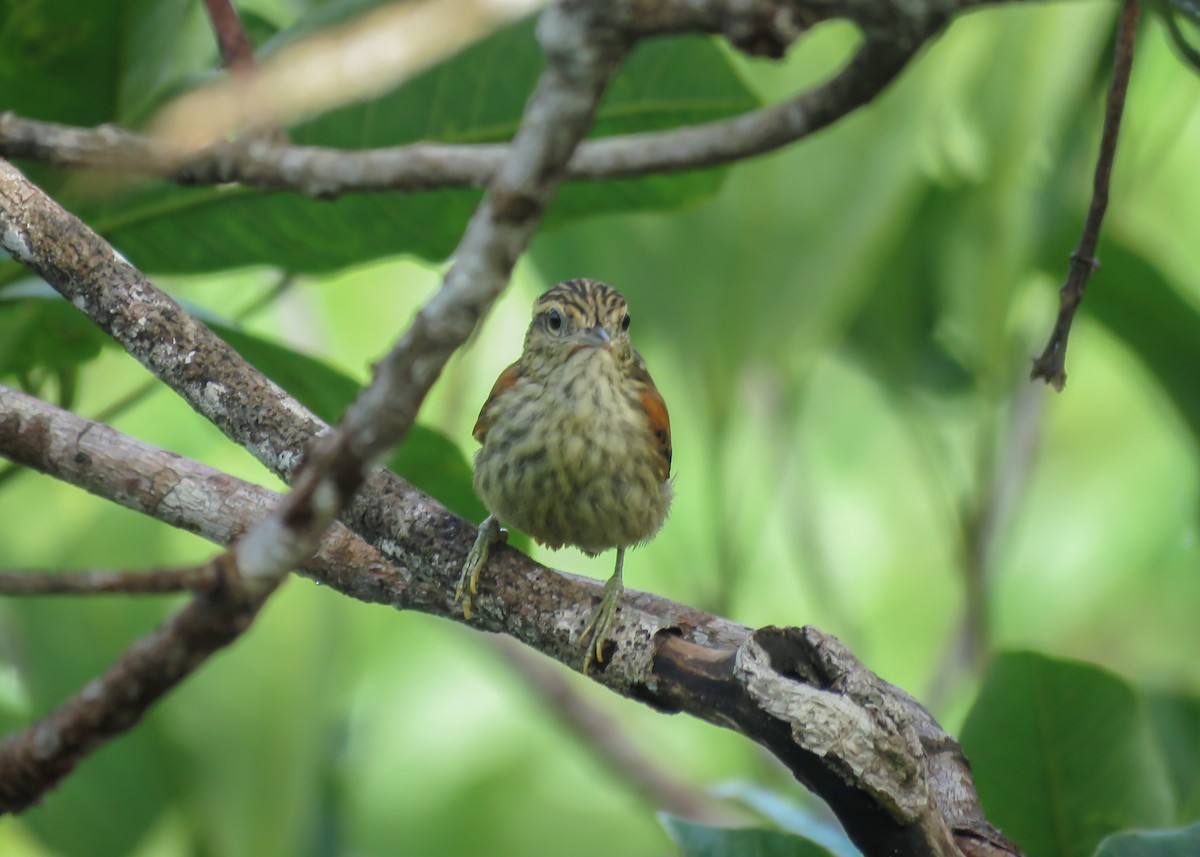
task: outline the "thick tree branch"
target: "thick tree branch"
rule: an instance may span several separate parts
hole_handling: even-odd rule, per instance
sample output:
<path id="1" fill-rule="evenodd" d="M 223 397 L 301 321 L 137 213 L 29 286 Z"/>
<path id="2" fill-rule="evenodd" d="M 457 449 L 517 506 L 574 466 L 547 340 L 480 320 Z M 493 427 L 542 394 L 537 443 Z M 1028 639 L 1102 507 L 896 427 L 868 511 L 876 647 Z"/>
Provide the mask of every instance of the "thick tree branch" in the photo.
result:
<path id="1" fill-rule="evenodd" d="M 325 528 L 358 489 L 374 461 L 402 437 L 414 420 L 421 403 L 453 351 L 464 342 L 506 284 L 513 265 L 534 233 L 573 149 L 588 127 L 607 81 L 629 45 L 584 3 L 575 9 L 555 7 L 540 20 L 539 37 L 550 61 L 531 99 L 509 156 L 467 229 L 442 288 L 419 314 L 392 351 L 376 365 L 376 378 L 349 409 L 338 429 L 313 447 L 289 494 L 272 517 L 263 521 L 232 550 L 229 560 L 246 580 L 271 582 L 309 555 Z M 0 164 L 0 219 L 4 224 L 3 245 L 19 260 L 46 279 L 118 338 L 105 297 L 69 275 L 83 255 L 114 271 L 116 283 L 145 280 L 96 235 L 46 197 L 8 164 Z M 196 352 L 182 352 L 178 337 L 156 335 L 150 351 L 167 347 L 166 360 L 190 373 L 195 367 Z M 136 304 L 120 296 L 114 309 L 129 312 Z M 149 335 L 143 315 L 134 338 Z M 214 354 L 228 354 L 229 349 L 211 342 Z M 220 394 L 206 378 L 203 389 Z M 62 241 L 66 233 L 76 236 L 75 241 Z M 63 267 L 59 255 L 70 255 Z"/>
<path id="2" fill-rule="evenodd" d="M 775 55 L 808 21 L 844 13 L 862 26 L 866 45 L 893 58 L 894 69 L 873 84 L 867 72 L 849 82 L 859 101 L 804 107 L 789 117 L 805 134 L 871 98 L 941 24 L 946 9 L 917 3 L 893 7 L 865 2 L 793 4 L 751 0 L 733 14 L 716 1 L 653 3 L 565 1 L 545 16 L 539 31 L 550 61 L 519 130 L 462 241 L 444 285 L 378 370 L 377 379 L 301 469 L 295 489 L 264 528 L 260 518 L 279 498 L 266 492 L 259 515 L 236 522 L 237 532 L 258 520 L 250 540 L 260 576 L 268 589 L 358 485 L 368 464 L 406 430 L 450 353 L 465 340 L 502 288 L 559 182 L 613 67 L 639 33 L 700 26 L 702 17 L 749 49 Z M 751 630 L 642 593 L 628 593 L 615 630 L 616 653 L 598 680 L 615 690 L 666 710 L 681 710 L 750 735 L 780 755 L 802 781 L 822 793 L 867 854 L 955 854 L 959 847 L 1013 851 L 983 820 L 958 748 L 910 698 L 871 675 L 834 641 L 812 630 Z M 204 415 L 278 473 L 290 478 L 298 468 L 302 448 L 324 427 L 155 288 L 101 239 L 37 191 L 8 165 L 0 165 L 0 235 L 13 256 L 49 281 Z M 257 604 L 226 585 L 198 599 L 106 674 L 94 700 L 87 691 L 31 730 L 0 747 L 0 763 L 27 774 L 39 765 L 53 776 L 11 800 L 32 800 L 95 744 L 131 724 L 152 701 L 248 622 Z M 343 517 L 395 561 L 397 578 L 351 565 L 333 571 L 329 583 L 356 597 L 462 619 L 452 600 L 453 585 L 471 538 L 471 528 L 395 477 L 378 473 Z M 595 583 L 548 572 L 512 550 L 500 549 L 490 564 L 472 625 L 510 635 L 565 663 L 578 663 L 577 635 L 599 589 Z M 0 449 L 30 465 L 54 443 L 56 419 L 10 392 L 0 413 Z M 175 494 L 215 498 L 186 508 L 184 525 L 200 530 L 204 515 L 222 517 L 232 509 L 218 481 L 187 482 L 179 460 L 155 474 L 173 485 L 146 510 L 166 520 Z M 66 478 L 73 466 L 100 472 L 84 449 L 105 431 L 78 425 L 64 430 L 72 455 L 48 455 L 44 468 Z M 145 449 L 115 468 L 143 475 Z M 168 656 L 176 667 L 149 675 Z M 107 495 L 128 502 L 128 486 Z M 803 7 L 806 16 L 782 14 Z"/>
<path id="3" fill-rule="evenodd" d="M 739 732 L 767 747 L 834 809 L 852 837 L 868 855 L 1019 854 L 983 817 L 961 749 L 914 699 L 871 673 L 835 640 L 812 628 L 750 629 L 650 594 L 630 591 L 616 627 L 617 654 L 627 667 L 618 675 L 611 667 L 599 677 L 613 689 L 663 711 L 680 711 Z M 278 503 L 278 495 L 143 443 L 21 393 L 0 387 L 0 454 L 219 543 L 229 542 Z M 304 573 L 356 599 L 426 612 L 464 623 L 452 592 L 474 529 L 422 494 L 419 509 L 392 547 L 395 554 L 423 555 L 433 575 L 423 579 L 404 566 L 390 563 L 340 525 L 333 528 Z M 573 637 L 601 588 L 599 582 L 551 571 L 508 548 L 501 548 L 487 574 L 489 611 L 471 624 L 509 635 L 564 663 L 577 667 L 578 654 Z M 0 782 L 16 754 L 18 745 L 0 744 Z"/>
<path id="4" fill-rule="evenodd" d="M 1060 308 L 1051 336 L 1042 354 L 1034 360 L 1030 380 L 1042 379 L 1061 393 L 1066 382 L 1065 359 L 1068 340 L 1075 313 L 1083 297 L 1091 273 L 1100 267 L 1095 255 L 1101 227 L 1108 203 L 1111 175 L 1133 59 L 1135 35 L 1140 6 L 1137 0 L 1125 0 L 1121 13 L 1111 82 L 1106 105 L 1103 129 L 1094 177 L 1092 199 L 1079 242 L 1071 256 L 1067 277 L 1060 290 Z"/>
<path id="5" fill-rule="evenodd" d="M 209 564 L 182 568 L 123 571 L 92 570 L 79 572 L 40 572 L 36 571 L 0 572 L 0 594 L 9 595 L 84 594 L 111 593 L 142 594 L 174 593 L 184 591 L 207 591 L 216 587 L 220 581 L 216 570 Z"/>
<path id="6" fill-rule="evenodd" d="M 222 574 L 236 598 L 257 605 L 289 569 L 310 557 L 342 506 L 355 494 L 376 458 L 388 450 L 411 426 L 421 402 L 455 348 L 465 341 L 508 280 L 513 264 L 532 236 L 576 143 L 588 128 L 605 84 L 629 45 L 584 5 L 551 9 L 541 20 L 538 33 L 550 63 L 531 99 L 509 157 L 469 225 L 444 284 L 393 349 L 376 367 L 376 379 L 359 395 L 336 430 L 313 444 L 289 494 L 211 565 Z M 54 261 L 60 248 L 47 243 L 57 227 L 77 234 L 85 242 L 102 246 L 104 241 L 49 200 L 7 163 L 0 163 L 0 214 L 5 249 L 82 307 L 84 292 Z M 117 721 L 91 724 L 101 731 L 83 743 L 76 740 L 58 777 L 71 768 L 79 756 L 119 729 Z M 110 259 L 125 277 L 141 277 L 124 259 Z M 196 664 L 214 649 L 198 639 Z M 125 684 L 125 674 L 111 671 L 104 681 Z M 161 695 L 161 689 L 146 695 L 151 701 Z"/>
<path id="7" fill-rule="evenodd" d="M 44 719 L 0 743 L 0 813 L 17 812 L 35 802 L 103 742 L 131 728 L 160 697 L 191 674 L 210 655 L 232 641 L 247 628 L 268 592 L 247 598 L 241 587 L 220 584 L 200 595 L 150 635 L 127 651 L 111 668 Z M 111 429 L 52 408 L 34 398 L 0 387 L 0 456 L 49 473 L 104 497 L 119 498 L 123 505 L 223 544 L 232 542 L 279 503 L 279 495 L 126 438 Z M 350 568 L 364 583 L 380 580 L 383 568 L 392 570 L 386 584 L 389 594 L 409 585 L 407 573 L 393 566 L 343 526 L 337 525 L 327 534 L 316 554 L 302 567 L 305 572 L 330 583 L 345 576 Z M 425 586 L 413 584 L 428 598 Z"/>

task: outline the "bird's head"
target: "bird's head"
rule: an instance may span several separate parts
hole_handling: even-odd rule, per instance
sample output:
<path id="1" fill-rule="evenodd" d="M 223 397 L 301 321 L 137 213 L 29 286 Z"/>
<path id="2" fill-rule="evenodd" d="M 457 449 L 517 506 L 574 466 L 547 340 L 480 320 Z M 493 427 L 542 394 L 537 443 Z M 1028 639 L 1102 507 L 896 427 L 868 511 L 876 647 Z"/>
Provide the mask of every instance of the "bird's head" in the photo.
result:
<path id="1" fill-rule="evenodd" d="M 618 291 L 599 281 L 581 278 L 562 282 L 540 296 L 534 303 L 532 320 L 525 338 L 523 360 L 532 371 L 555 369 L 580 353 L 592 354 L 609 353 L 620 368 L 633 363 L 634 357 L 629 335 L 630 317 L 625 299 Z"/>

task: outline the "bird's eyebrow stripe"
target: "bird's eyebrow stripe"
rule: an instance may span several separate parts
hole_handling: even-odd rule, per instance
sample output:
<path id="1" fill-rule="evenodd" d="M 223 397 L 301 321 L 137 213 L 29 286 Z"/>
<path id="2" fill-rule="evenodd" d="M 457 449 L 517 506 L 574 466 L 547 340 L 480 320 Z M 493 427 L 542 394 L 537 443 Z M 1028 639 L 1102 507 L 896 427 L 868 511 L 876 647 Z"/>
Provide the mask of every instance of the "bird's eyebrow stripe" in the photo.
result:
<path id="1" fill-rule="evenodd" d="M 542 314 L 556 308 L 571 315 L 577 321 L 585 321 L 595 315 L 598 322 L 602 322 L 626 311 L 627 305 L 622 295 L 615 289 L 600 282 L 581 278 L 562 282 L 541 297 L 535 306 L 535 313 Z"/>

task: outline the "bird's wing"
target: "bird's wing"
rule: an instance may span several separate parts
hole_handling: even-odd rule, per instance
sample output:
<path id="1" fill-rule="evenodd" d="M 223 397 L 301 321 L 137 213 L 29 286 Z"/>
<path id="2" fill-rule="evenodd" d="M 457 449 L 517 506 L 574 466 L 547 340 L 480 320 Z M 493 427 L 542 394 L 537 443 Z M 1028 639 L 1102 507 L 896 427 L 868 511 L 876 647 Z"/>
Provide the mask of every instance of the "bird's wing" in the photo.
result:
<path id="1" fill-rule="evenodd" d="M 484 443 L 488 427 L 488 413 L 493 403 L 498 397 L 515 385 L 521 376 L 519 362 L 514 362 L 502 372 L 494 384 L 492 389 L 480 412 L 472 433 L 474 437 L 480 444 Z"/>
<path id="2" fill-rule="evenodd" d="M 656 444 L 659 455 L 659 478 L 665 481 L 669 477 L 672 458 L 672 447 L 670 421 L 665 401 L 657 389 L 639 354 L 634 373 L 635 379 L 641 382 L 641 403 Z"/>

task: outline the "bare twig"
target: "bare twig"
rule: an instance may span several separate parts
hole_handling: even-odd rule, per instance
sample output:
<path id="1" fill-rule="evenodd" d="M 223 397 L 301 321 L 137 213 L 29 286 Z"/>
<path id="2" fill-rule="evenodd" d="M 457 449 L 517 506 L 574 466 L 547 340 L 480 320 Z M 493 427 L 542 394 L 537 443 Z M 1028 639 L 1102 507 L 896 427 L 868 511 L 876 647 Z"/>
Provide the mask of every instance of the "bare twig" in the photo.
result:
<path id="1" fill-rule="evenodd" d="M 155 140 L 110 126 L 92 130 L 27 119 L 3 112 L 0 116 L 0 155 L 35 159 L 60 165 L 111 169 L 163 177 L 185 184 L 237 183 L 262 189 L 289 189 L 324 198 L 346 193 L 385 189 L 412 191 L 442 188 L 487 186 L 506 156 L 508 146 L 483 144 L 463 145 L 421 143 L 391 148 L 350 151 L 308 146 L 287 146 L 264 140 L 219 145 L 182 166 Z M 874 98 L 900 73 L 917 49 L 902 49 L 882 39 L 865 42 L 853 60 L 829 81 L 780 104 L 732 118 L 665 132 L 650 132 L 584 141 L 568 163 L 567 180 L 596 180 L 691 170 L 720 165 L 773 151 L 815 133 Z"/>
<path id="2" fill-rule="evenodd" d="M 56 572 L 16 571 L 0 572 L 0 594 L 11 595 L 78 594 L 112 593 L 151 594 L 210 590 L 218 584 L 219 576 L 210 564 L 183 568 L 124 571 L 93 570 L 78 572 Z"/>
<path id="3" fill-rule="evenodd" d="M 985 821 L 959 747 L 912 698 L 867 671 L 837 641 L 813 629 L 750 629 L 647 593 L 629 591 L 616 632 L 622 671 L 606 670 L 596 676 L 613 689 L 662 711 L 681 711 L 741 733 L 769 748 L 797 777 L 826 800 L 865 854 L 914 855 L 1020 855 L 1020 851 Z M 0 387 L 0 454 L 222 544 L 233 539 L 277 504 L 279 495 L 153 447 L 21 393 Z M 339 525 L 327 534 L 305 573 L 356 599 L 426 612 L 464 623 L 452 593 L 474 529 L 421 494 L 402 530 L 394 531 L 394 553 L 425 558 L 421 576 L 392 563 Z M 495 581 L 489 583 L 489 610 L 470 624 L 506 634 L 563 663 L 578 664 L 573 636 L 600 590 L 599 581 L 553 572 L 503 547 L 493 556 Z M 0 783 L 8 782 L 10 767 L 22 759 L 38 726 L 0 746 Z"/>
<path id="4" fill-rule="evenodd" d="M 255 66 L 252 45 L 239 17 L 230 0 L 204 0 L 204 4 L 214 30 L 224 66 L 233 72 L 238 73 L 249 71 Z"/>
<path id="5" fill-rule="evenodd" d="M 1053 331 L 1044 351 L 1034 362 L 1030 380 L 1043 379 L 1061 393 L 1066 381 L 1065 358 L 1069 335 L 1075 313 L 1082 299 L 1092 271 L 1100 267 L 1095 255 L 1102 223 L 1108 202 L 1111 175 L 1133 59 L 1135 35 L 1140 9 L 1138 0 L 1125 0 L 1120 16 L 1112 78 L 1106 104 L 1104 124 L 1094 177 L 1092 199 L 1079 242 L 1071 256 L 1068 274 L 1060 290 L 1060 307 Z"/>

